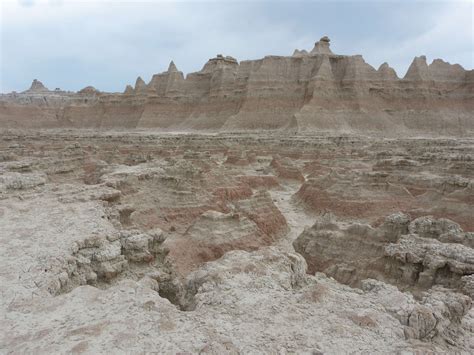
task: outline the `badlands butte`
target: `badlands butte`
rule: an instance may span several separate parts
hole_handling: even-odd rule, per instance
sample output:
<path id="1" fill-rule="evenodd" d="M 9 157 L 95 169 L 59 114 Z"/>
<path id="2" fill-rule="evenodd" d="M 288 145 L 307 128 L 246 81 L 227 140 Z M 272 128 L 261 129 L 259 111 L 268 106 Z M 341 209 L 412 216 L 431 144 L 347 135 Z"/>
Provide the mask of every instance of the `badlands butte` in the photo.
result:
<path id="1" fill-rule="evenodd" d="M 263 59 L 238 62 L 233 57 L 220 55 L 209 60 L 200 71 L 184 76 L 171 61 L 167 72 L 154 75 L 147 85 L 139 76 L 134 87 L 128 85 L 122 94 L 103 93 L 90 86 L 76 93 L 64 92 L 59 89 L 51 91 L 36 79 L 26 92 L 0 95 L 0 127 L 25 128 L 88 128 L 119 129 L 150 128 L 164 130 L 207 130 L 211 131 L 268 130 L 284 129 L 296 132 L 379 133 L 386 135 L 401 134 L 470 135 L 474 129 L 474 70 L 465 70 L 458 64 L 453 65 L 438 59 L 428 65 L 424 56 L 415 58 L 403 79 L 399 79 L 393 69 L 386 62 L 376 70 L 359 55 L 349 56 L 332 54 L 328 37 L 322 37 L 310 52 L 296 50 L 292 56 L 267 56 Z"/>
<path id="2" fill-rule="evenodd" d="M 437 59 L 428 65 L 424 56 L 415 58 L 403 80 L 385 63 L 376 71 L 359 56 L 333 55 L 327 37 L 322 38 L 310 52 L 296 50 L 291 57 L 269 56 L 259 60 L 237 62 L 234 58 L 221 56 L 211 59 L 200 72 L 183 75 L 172 62 L 166 72 L 154 76 L 148 84 L 141 79 L 121 93 L 103 93 L 89 86 L 77 93 L 50 90 L 36 79 L 28 91 L 0 95 L 0 354 L 41 353 L 285 354 L 393 353 L 397 354 L 474 353 L 474 76 L 473 71 Z"/>

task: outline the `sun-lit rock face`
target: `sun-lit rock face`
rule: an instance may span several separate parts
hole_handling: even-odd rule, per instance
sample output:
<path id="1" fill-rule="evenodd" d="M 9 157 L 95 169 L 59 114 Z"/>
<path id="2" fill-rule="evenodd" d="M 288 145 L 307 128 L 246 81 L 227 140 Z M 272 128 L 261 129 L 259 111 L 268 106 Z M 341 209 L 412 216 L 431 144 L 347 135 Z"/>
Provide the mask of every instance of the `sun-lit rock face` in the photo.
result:
<path id="1" fill-rule="evenodd" d="M 35 79 L 29 91 L 0 95 L 0 127 L 48 128 L 53 127 L 101 128 L 149 128 L 165 130 L 223 130 L 227 131 L 284 129 L 293 132 L 308 132 L 369 133 L 385 135 L 468 135 L 474 131 L 474 74 L 457 64 L 451 64 L 437 58 L 429 65 L 425 56 L 415 57 L 403 79 L 386 63 L 375 69 L 359 55 L 336 55 L 330 48 L 330 39 L 325 36 L 316 42 L 313 50 L 295 50 L 292 56 L 266 56 L 262 59 L 238 61 L 230 56 L 219 54 L 207 62 L 200 71 L 185 76 L 172 60 L 167 71 L 154 75 L 148 83 L 138 76 L 134 87 L 127 87 L 124 93 L 100 93 L 95 90 L 77 92 L 50 91 L 40 82 Z"/>

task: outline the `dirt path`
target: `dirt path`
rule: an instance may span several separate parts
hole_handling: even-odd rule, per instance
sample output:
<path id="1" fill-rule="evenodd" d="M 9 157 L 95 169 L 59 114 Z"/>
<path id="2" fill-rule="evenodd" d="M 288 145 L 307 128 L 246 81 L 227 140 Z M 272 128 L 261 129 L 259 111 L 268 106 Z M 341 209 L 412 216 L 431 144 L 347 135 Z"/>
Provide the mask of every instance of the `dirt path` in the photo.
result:
<path id="1" fill-rule="evenodd" d="M 300 186 L 300 182 L 287 182 L 282 185 L 283 189 L 270 191 L 274 202 L 286 219 L 290 230 L 285 237 L 280 239 L 275 245 L 286 251 L 294 251 L 292 244 L 295 239 L 302 233 L 305 227 L 310 227 L 314 222 L 314 218 L 306 214 L 302 207 L 298 206 L 292 202 L 292 197 L 298 190 Z"/>

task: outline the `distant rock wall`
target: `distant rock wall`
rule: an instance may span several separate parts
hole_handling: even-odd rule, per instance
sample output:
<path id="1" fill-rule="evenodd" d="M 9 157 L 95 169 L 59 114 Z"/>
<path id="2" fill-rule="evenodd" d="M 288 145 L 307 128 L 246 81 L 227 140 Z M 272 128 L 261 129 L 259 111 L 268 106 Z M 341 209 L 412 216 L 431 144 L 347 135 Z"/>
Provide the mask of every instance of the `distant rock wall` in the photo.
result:
<path id="1" fill-rule="evenodd" d="M 329 38 L 323 37 L 310 52 L 297 50 L 292 56 L 267 56 L 262 59 L 238 62 L 232 57 L 219 55 L 209 60 L 200 71 L 183 76 L 172 61 L 166 72 L 154 75 L 148 85 L 139 76 L 134 87 L 128 85 L 123 93 L 103 93 L 90 86 L 76 93 L 48 89 L 36 79 L 26 92 L 0 95 L 0 128 L 52 128 L 135 129 L 235 131 L 246 130 L 288 130 L 295 132 L 359 133 L 392 135 L 421 134 L 464 136 L 474 133 L 474 70 L 467 71 L 457 64 L 453 65 L 437 59 L 428 65 L 424 56 L 415 58 L 403 79 L 399 79 L 393 69 L 386 62 L 376 70 L 359 55 L 347 56 L 333 54 L 329 47 Z"/>

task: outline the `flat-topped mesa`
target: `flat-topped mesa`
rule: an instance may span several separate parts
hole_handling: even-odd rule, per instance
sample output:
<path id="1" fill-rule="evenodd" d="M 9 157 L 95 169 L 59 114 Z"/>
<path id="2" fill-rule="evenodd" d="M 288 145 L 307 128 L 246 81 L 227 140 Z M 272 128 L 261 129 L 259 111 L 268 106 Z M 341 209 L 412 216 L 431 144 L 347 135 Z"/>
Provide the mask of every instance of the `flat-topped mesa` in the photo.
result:
<path id="1" fill-rule="evenodd" d="M 230 56 L 225 56 L 225 57 L 221 54 L 217 54 L 215 58 L 212 58 L 208 61 L 213 62 L 223 63 L 234 64 L 238 64 L 237 60 L 234 58 Z"/>
<path id="2" fill-rule="evenodd" d="M 99 94 L 101 92 L 92 86 L 88 86 L 78 91 L 78 94 L 82 95 L 93 96 Z"/>
<path id="3" fill-rule="evenodd" d="M 225 56 L 225 57 L 221 54 L 217 54 L 216 57 L 209 59 L 207 63 L 206 63 L 201 71 L 202 72 L 206 72 L 214 70 L 218 68 L 225 68 L 225 67 L 229 68 L 234 68 L 238 67 L 238 61 L 234 58 L 230 56 Z"/>
<path id="4" fill-rule="evenodd" d="M 318 42 L 316 42 L 314 47 L 310 53 L 309 52 L 310 55 L 327 54 L 333 54 L 333 53 L 330 48 L 330 40 L 327 36 L 323 36 Z"/>
<path id="5" fill-rule="evenodd" d="M 49 91 L 49 89 L 44 86 L 42 82 L 36 79 L 34 79 L 30 87 L 26 92 L 42 92 Z"/>

